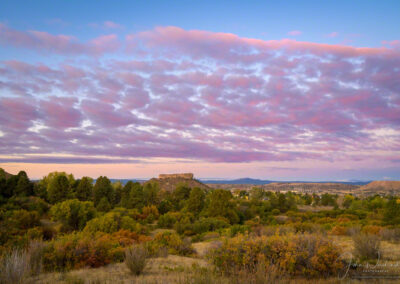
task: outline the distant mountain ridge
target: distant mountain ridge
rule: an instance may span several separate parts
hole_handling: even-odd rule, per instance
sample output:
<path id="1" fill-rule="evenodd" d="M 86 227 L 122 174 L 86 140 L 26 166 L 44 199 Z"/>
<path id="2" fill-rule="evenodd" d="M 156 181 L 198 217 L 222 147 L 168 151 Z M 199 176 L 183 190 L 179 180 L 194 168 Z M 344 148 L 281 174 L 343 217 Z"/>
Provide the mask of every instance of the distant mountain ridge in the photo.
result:
<path id="1" fill-rule="evenodd" d="M 360 181 L 356 180 L 350 181 L 344 182 L 346 181 L 314 181 L 316 182 L 310 181 L 279 181 L 265 180 L 249 178 L 239 178 L 241 179 L 227 180 L 223 180 L 201 179 L 202 182 L 206 184 L 232 184 L 259 185 L 263 185 L 273 183 L 313 183 L 311 184 L 318 183 L 336 183 L 340 184 L 359 185 L 365 185 L 371 182 L 372 181 Z"/>
<path id="2" fill-rule="evenodd" d="M 279 181 L 267 180 L 248 178 L 242 178 L 236 179 L 231 180 L 227 179 L 196 179 L 205 184 L 232 184 L 232 185 L 236 184 L 247 185 L 264 185 L 272 183 L 336 183 L 340 184 L 359 185 L 365 185 L 373 181 L 362 181 L 358 180 L 344 181 L 314 181 L 316 182 L 310 181 Z M 119 181 L 123 184 L 125 184 L 129 181 L 143 183 L 151 179 L 140 179 L 135 178 L 131 179 L 109 179 L 113 182 Z"/>

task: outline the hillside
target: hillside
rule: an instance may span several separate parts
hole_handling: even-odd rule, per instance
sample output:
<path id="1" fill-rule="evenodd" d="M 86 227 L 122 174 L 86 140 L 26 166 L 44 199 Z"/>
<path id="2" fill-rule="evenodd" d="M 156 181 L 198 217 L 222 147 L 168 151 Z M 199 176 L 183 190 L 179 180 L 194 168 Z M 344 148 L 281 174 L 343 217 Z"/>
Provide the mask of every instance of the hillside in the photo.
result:
<path id="1" fill-rule="evenodd" d="M 400 192 L 400 181 L 373 181 L 359 188 L 360 193 L 367 194 L 399 194 Z"/>
<path id="2" fill-rule="evenodd" d="M 161 190 L 172 191 L 179 185 L 185 185 L 191 188 L 198 187 L 207 190 L 211 188 L 209 187 L 198 180 L 193 178 L 193 176 L 191 177 L 187 175 L 189 174 L 180 174 L 166 175 L 162 174 L 157 178 L 153 178 L 145 182 L 144 185 L 148 183 L 158 183 Z"/>

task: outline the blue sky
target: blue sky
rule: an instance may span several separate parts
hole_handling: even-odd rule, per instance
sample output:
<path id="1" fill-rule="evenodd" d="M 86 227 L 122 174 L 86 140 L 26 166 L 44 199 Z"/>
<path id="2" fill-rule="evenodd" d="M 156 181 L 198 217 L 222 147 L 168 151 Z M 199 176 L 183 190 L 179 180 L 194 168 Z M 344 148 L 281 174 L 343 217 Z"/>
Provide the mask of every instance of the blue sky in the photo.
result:
<path id="1" fill-rule="evenodd" d="M 117 22 L 126 28 L 119 33 L 132 32 L 151 29 L 156 26 L 178 26 L 185 29 L 195 29 L 219 32 L 233 33 L 243 37 L 266 39 L 281 39 L 288 36 L 289 31 L 298 30 L 303 33 L 296 39 L 307 41 L 330 43 L 346 42 L 347 44 L 361 46 L 380 46 L 383 40 L 389 41 L 398 38 L 400 22 L 399 18 L 400 1 L 372 1 L 366 0 L 348 1 L 199 1 L 81 1 L 25 1 L 15 0 L 0 2 L 0 22 L 4 22 L 17 29 L 30 30 L 45 30 L 49 32 L 79 35 L 80 39 L 90 38 L 101 31 L 89 27 L 88 23 L 97 24 L 107 21 Z M 330 38 L 325 35 L 335 32 L 339 35 L 334 38 Z"/>

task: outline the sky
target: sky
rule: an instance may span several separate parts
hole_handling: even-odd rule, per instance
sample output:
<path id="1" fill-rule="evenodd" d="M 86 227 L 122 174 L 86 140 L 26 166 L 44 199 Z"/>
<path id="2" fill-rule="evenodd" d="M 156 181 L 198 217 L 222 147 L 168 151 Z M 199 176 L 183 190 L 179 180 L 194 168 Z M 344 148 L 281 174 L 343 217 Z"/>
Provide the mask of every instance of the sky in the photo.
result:
<path id="1" fill-rule="evenodd" d="M 24 169 L 31 178 L 40 178 L 53 171 L 65 171 L 78 177 L 106 175 L 111 178 L 150 178 L 162 173 L 193 172 L 197 178 L 216 178 L 227 179 L 248 177 L 274 180 L 335 181 L 362 180 L 400 180 L 400 1 L 134 1 L 13 1 L 0 1 L 0 166 L 12 174 Z"/>

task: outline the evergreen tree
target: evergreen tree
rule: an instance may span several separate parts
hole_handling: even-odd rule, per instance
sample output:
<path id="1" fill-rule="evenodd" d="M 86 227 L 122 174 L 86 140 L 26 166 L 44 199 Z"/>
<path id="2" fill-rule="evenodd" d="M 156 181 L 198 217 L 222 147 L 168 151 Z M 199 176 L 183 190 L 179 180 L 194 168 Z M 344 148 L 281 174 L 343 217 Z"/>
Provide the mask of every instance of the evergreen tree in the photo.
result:
<path id="1" fill-rule="evenodd" d="M 130 191 L 130 201 L 132 208 L 142 209 L 145 203 L 144 196 L 143 187 L 140 183 L 136 182 L 137 183 L 132 183 Z"/>
<path id="2" fill-rule="evenodd" d="M 33 194 L 33 186 L 28 177 L 25 171 L 20 171 L 17 176 L 18 176 L 18 182 L 14 190 L 14 195 L 25 196 L 29 196 Z"/>
<path id="3" fill-rule="evenodd" d="M 159 202 L 158 194 L 159 192 L 159 187 L 158 183 L 146 183 L 143 189 L 143 198 L 145 205 L 149 206 L 150 205 L 157 205 Z"/>
<path id="4" fill-rule="evenodd" d="M 70 184 L 66 176 L 64 175 L 57 175 L 52 179 L 48 185 L 47 189 L 48 199 L 52 204 L 66 200 L 68 198 L 70 191 Z"/>
<path id="5" fill-rule="evenodd" d="M 190 191 L 190 195 L 186 203 L 186 210 L 191 213 L 197 215 L 203 210 L 205 202 L 205 191 L 197 187 L 195 187 Z"/>
<path id="6" fill-rule="evenodd" d="M 77 198 L 81 201 L 87 201 L 92 200 L 93 194 L 93 179 L 89 177 L 83 177 L 79 182 L 78 186 L 76 187 L 75 194 L 76 198 Z"/>
<path id="7" fill-rule="evenodd" d="M 387 203 L 385 207 L 384 214 L 384 220 L 385 224 L 390 225 L 399 225 L 400 223 L 400 200 L 395 198 L 391 198 Z"/>
<path id="8" fill-rule="evenodd" d="M 209 200 L 207 208 L 206 213 L 209 217 L 224 217 L 228 219 L 232 224 L 238 223 L 239 219 L 238 215 L 231 200 L 232 199 L 232 195 L 230 191 L 222 189 L 218 189 L 213 191 L 209 195 Z"/>
<path id="9" fill-rule="evenodd" d="M 106 198 L 108 197 L 102 197 L 97 206 L 96 209 L 101 212 L 107 212 L 111 210 L 111 205 L 108 199 Z"/>
<path id="10" fill-rule="evenodd" d="M 114 200 L 115 196 L 114 190 L 111 184 L 111 181 L 106 177 L 100 176 L 96 181 L 96 182 L 93 189 L 94 203 L 96 208 L 102 198 L 106 198 L 109 204 L 114 204 Z"/>

